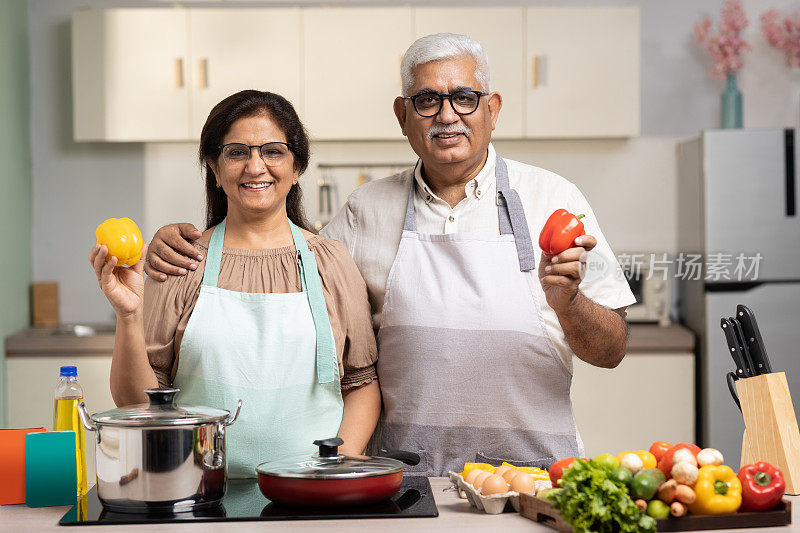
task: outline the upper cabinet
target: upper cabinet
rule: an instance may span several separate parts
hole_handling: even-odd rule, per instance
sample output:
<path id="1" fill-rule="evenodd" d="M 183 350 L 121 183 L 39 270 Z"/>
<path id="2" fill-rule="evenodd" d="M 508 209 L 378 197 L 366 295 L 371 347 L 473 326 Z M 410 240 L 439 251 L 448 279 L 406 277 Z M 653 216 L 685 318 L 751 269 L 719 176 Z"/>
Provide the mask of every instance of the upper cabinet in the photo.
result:
<path id="1" fill-rule="evenodd" d="M 603 137 L 638 136 L 640 129 L 640 12 L 637 6 L 625 7 L 535 7 L 527 9 L 526 20 L 526 136 L 536 138 Z"/>
<path id="2" fill-rule="evenodd" d="M 209 112 L 222 99 L 243 89 L 265 90 L 281 94 L 296 106 L 301 102 L 300 9 L 173 9 L 152 9 L 77 10 L 73 16 L 73 90 L 75 139 L 79 141 L 181 141 L 198 139 Z"/>
<path id="3" fill-rule="evenodd" d="M 77 10 L 72 17 L 72 61 L 74 136 L 77 141 L 123 141 L 182 140 L 190 138 L 189 123 L 190 106 L 187 73 L 187 12 L 179 9 L 116 9 L 112 10 Z"/>
<path id="4" fill-rule="evenodd" d="M 489 56 L 491 89 L 501 93 L 503 104 L 493 137 L 507 139 L 621 137 L 638 135 L 640 127 L 640 13 L 638 7 L 451 7 L 275 8 L 192 8 L 75 10 L 72 21 L 74 136 L 77 141 L 185 141 L 198 139 L 210 109 L 223 98 L 246 88 L 277 92 L 293 103 L 314 140 L 388 140 L 404 138 L 393 112 L 393 100 L 401 94 L 400 64 L 405 51 L 416 38 L 436 32 L 463 33 L 481 41 Z"/>
<path id="5" fill-rule="evenodd" d="M 523 65 L 525 49 L 523 32 L 524 8 L 510 7 L 495 8 L 473 7 L 439 7 L 435 8 L 419 8 L 414 10 L 415 39 L 432 33 L 446 32 L 468 35 L 480 42 L 488 54 L 490 67 L 490 90 L 499 92 L 502 97 L 502 107 L 493 137 L 498 138 L 522 138 L 524 131 L 525 109 L 523 88 L 525 75 Z"/>
<path id="6" fill-rule="evenodd" d="M 244 89 L 253 89 L 278 93 L 294 105 L 297 112 L 302 118 L 301 93 L 301 44 L 300 9 L 266 9 L 189 9 L 189 30 L 190 66 L 192 82 L 192 121 L 191 126 L 192 138 L 198 138 L 211 109 L 224 98 Z"/>
<path id="7" fill-rule="evenodd" d="M 353 139 L 366 140 L 403 138 L 393 110 L 393 100 L 401 94 L 400 65 L 404 53 L 413 39 L 412 24 L 412 10 L 408 8 L 311 8 L 303 10 L 304 56 L 304 120 L 313 139 Z"/>

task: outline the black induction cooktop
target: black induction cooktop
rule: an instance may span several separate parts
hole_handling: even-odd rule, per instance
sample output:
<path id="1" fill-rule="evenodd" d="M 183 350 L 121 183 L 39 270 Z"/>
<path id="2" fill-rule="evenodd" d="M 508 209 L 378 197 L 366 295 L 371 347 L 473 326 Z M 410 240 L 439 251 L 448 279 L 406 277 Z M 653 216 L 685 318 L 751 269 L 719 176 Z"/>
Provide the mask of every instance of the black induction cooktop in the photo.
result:
<path id="1" fill-rule="evenodd" d="M 306 520 L 323 519 L 438 517 L 438 512 L 428 478 L 421 476 L 403 478 L 400 490 L 393 498 L 385 502 L 366 506 L 333 508 L 305 508 L 281 506 L 267 500 L 261 493 L 255 479 L 245 479 L 229 480 L 226 494 L 219 506 L 194 512 L 139 514 L 114 512 L 105 510 L 98 499 L 95 486 L 61 518 L 59 524 L 64 526 L 190 522 Z"/>

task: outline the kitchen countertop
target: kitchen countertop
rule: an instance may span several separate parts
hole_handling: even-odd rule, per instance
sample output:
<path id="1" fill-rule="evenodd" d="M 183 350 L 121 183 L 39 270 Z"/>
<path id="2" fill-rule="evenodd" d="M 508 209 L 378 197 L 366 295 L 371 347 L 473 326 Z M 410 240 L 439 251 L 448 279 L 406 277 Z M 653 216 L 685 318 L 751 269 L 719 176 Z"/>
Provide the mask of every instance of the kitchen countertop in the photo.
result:
<path id="1" fill-rule="evenodd" d="M 27 357 L 40 355 L 67 354 L 99 355 L 108 356 L 113 352 L 114 336 L 114 323 L 110 324 L 86 324 L 96 329 L 96 334 L 83 336 L 71 334 L 57 334 L 58 329 L 68 330 L 68 326 L 50 327 L 31 327 L 5 338 L 5 350 L 8 357 L 23 356 Z M 663 327 L 653 324 L 642 324 L 632 323 L 629 328 L 630 333 L 627 352 L 631 354 L 642 353 L 690 353 L 694 351 L 695 335 L 682 325 L 674 325 Z"/>
<path id="2" fill-rule="evenodd" d="M 626 353 L 630 354 L 659 352 L 664 353 L 693 353 L 695 349 L 695 336 L 693 332 L 684 326 L 676 324 L 664 327 L 654 324 L 640 324 L 634 323 L 629 325 L 629 336 Z"/>
<path id="3" fill-rule="evenodd" d="M 78 325 L 65 324 L 58 326 L 42 327 L 29 327 L 5 338 L 5 350 L 7 357 L 22 356 L 50 356 L 57 354 L 103 355 L 109 356 L 113 353 L 115 323 L 99 324 L 87 324 Z"/>
<path id="4" fill-rule="evenodd" d="M 495 515 L 489 515 L 472 508 L 466 500 L 459 499 L 455 491 L 444 491 L 450 484 L 446 478 L 431 478 L 430 481 L 439 513 L 438 518 L 423 518 L 344 520 L 311 520 L 284 522 L 224 522 L 225 531 L 244 532 L 278 531 L 301 532 L 317 532 L 321 530 L 351 531 L 357 528 L 379 530 L 383 533 L 434 532 L 438 533 L 455 532 L 459 533 L 472 532 L 502 531 L 507 533 L 539 531 L 551 533 L 555 530 L 539 524 L 512 512 Z M 69 510 L 70 506 L 49 507 L 32 509 L 24 505 L 0 506 L 0 531 L 54 531 L 67 532 L 78 526 L 63 527 L 57 525 L 60 518 Z M 135 532 L 171 532 L 176 531 L 205 532 L 222 524 L 206 522 L 193 524 L 175 524 L 88 526 L 91 533 L 104 531 Z M 747 533 L 759 531 L 774 532 L 800 530 L 800 496 L 787 497 L 793 502 L 792 525 L 787 527 L 753 528 L 716 531 Z"/>

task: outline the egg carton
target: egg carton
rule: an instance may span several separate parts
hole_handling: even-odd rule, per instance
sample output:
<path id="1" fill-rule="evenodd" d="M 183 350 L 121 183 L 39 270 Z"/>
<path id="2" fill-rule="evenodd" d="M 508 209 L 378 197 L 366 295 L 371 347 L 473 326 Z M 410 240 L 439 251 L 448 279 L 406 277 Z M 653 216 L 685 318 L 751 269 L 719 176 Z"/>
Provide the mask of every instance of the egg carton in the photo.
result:
<path id="1" fill-rule="evenodd" d="M 471 484 L 465 481 L 461 475 L 453 471 L 449 471 L 448 476 L 451 482 L 457 489 L 460 497 L 468 500 L 471 506 L 476 508 L 489 514 L 498 514 L 502 513 L 510 506 L 515 512 L 519 512 L 520 508 L 519 492 L 511 491 L 503 494 L 483 495 Z M 536 492 L 544 488 L 550 488 L 552 485 L 549 480 L 536 480 Z"/>

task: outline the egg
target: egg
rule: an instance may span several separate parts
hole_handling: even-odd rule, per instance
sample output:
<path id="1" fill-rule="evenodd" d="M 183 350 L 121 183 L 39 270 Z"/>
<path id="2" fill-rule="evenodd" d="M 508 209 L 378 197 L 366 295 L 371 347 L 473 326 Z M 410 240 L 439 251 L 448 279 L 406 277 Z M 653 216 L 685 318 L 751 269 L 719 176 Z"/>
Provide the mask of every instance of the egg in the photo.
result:
<path id="1" fill-rule="evenodd" d="M 520 473 L 518 470 L 511 468 L 501 473 L 502 477 L 506 480 L 507 483 L 510 483 L 513 478 L 518 474 Z"/>
<path id="2" fill-rule="evenodd" d="M 493 475 L 489 472 L 485 471 L 482 471 L 473 479 L 472 484 L 475 489 L 480 489 L 484 480 Z"/>
<path id="3" fill-rule="evenodd" d="M 513 470 L 513 468 L 507 465 L 502 465 L 496 469 L 494 473 L 497 475 L 505 477 L 505 473 L 510 470 Z"/>
<path id="4" fill-rule="evenodd" d="M 527 492 L 531 492 L 535 491 L 535 482 L 534 478 L 530 474 L 519 472 L 511 481 L 510 486 L 511 490 L 517 492 L 522 493 Z"/>
<path id="5" fill-rule="evenodd" d="M 505 480 L 501 475 L 494 474 L 484 479 L 480 490 L 482 495 L 503 494 L 508 492 L 508 486 Z"/>
<path id="6" fill-rule="evenodd" d="M 479 469 L 474 469 L 467 473 L 464 479 L 467 483 L 473 484 L 474 481 L 477 476 L 483 471 Z"/>

